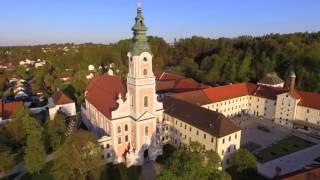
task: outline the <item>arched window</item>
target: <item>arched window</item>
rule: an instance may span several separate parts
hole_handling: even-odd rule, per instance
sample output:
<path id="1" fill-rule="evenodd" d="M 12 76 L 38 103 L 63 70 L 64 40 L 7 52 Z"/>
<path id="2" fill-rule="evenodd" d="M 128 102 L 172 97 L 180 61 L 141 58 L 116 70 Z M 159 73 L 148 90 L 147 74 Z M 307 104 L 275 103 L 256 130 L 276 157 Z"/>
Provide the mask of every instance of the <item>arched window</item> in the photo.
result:
<path id="1" fill-rule="evenodd" d="M 128 131 L 128 125 L 126 123 L 125 127 L 125 131 Z"/>
<path id="2" fill-rule="evenodd" d="M 146 95 L 144 98 L 144 107 L 148 107 L 148 97 Z"/>
<path id="3" fill-rule="evenodd" d="M 128 142 L 128 135 L 126 135 L 125 138 L 125 142 Z"/>
<path id="4" fill-rule="evenodd" d="M 145 129 L 145 135 L 148 135 L 148 126 L 146 126 Z"/>
<path id="5" fill-rule="evenodd" d="M 144 69 L 143 71 L 143 75 L 147 75 L 148 74 L 147 69 Z"/>
<path id="6" fill-rule="evenodd" d="M 121 128 L 122 127 L 118 126 L 117 131 L 119 133 L 121 133 Z"/>

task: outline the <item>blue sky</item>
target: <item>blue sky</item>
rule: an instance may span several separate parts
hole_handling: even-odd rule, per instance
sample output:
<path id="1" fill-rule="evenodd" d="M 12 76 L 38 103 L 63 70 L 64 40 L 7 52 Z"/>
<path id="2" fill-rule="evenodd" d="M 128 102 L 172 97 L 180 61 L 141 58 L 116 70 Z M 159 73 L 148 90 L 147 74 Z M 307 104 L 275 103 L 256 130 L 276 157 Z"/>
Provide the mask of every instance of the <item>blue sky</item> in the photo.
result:
<path id="1" fill-rule="evenodd" d="M 219 37 L 234 37 L 240 35 L 261 35 L 269 33 L 283 33 L 303 31 L 320 31 L 320 0 L 142 0 L 143 13 L 149 30 L 148 34 L 163 37 L 170 42 L 175 38 L 189 37 L 193 35 L 216 38 Z M 72 42 L 78 43 L 89 42 L 104 43 L 115 42 L 124 38 L 130 38 L 132 34 L 130 29 L 133 24 L 137 5 L 137 0 L 0 0 L 0 45 L 14 45 L 37 44 Z"/>

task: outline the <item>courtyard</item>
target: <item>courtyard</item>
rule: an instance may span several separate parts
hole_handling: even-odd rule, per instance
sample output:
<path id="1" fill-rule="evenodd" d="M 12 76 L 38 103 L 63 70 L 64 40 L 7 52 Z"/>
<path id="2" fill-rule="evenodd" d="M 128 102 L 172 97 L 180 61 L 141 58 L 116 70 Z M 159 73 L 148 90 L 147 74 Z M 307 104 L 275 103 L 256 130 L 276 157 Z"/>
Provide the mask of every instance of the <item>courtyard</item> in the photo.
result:
<path id="1" fill-rule="evenodd" d="M 315 143 L 303 139 L 296 136 L 290 136 L 286 138 L 285 138 L 262 150 L 256 154 L 257 160 L 262 163 L 264 163 L 277 158 L 293 153 L 312 146 L 316 144 Z"/>
<path id="2" fill-rule="evenodd" d="M 271 179 L 276 173 L 276 169 L 280 170 L 280 174 L 284 174 L 303 168 L 319 164 L 316 160 L 320 155 L 320 141 L 304 133 L 283 127 L 274 123 L 270 120 L 259 117 L 242 116 L 233 118 L 232 121 L 234 123 L 242 129 L 241 143 L 241 147 L 247 149 L 256 156 L 258 163 L 258 171 Z"/>

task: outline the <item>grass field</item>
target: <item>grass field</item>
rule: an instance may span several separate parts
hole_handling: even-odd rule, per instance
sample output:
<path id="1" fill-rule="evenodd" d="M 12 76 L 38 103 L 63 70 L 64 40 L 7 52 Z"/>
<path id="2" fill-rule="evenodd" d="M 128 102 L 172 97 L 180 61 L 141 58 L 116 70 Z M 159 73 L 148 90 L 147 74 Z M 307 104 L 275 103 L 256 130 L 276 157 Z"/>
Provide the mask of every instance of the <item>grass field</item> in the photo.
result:
<path id="1" fill-rule="evenodd" d="M 316 144 L 314 143 L 295 136 L 290 136 L 286 138 L 285 138 L 266 148 L 260 151 L 256 156 L 258 161 L 262 163 L 264 163 L 278 158 L 284 156 L 301 150 L 312 146 Z"/>

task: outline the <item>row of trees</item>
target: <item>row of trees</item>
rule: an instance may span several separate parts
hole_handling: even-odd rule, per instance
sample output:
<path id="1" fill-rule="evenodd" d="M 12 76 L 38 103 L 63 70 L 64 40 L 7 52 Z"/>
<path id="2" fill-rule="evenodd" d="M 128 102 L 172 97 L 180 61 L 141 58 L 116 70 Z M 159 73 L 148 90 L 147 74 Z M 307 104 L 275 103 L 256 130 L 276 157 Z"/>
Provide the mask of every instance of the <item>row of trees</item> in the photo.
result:
<path id="1" fill-rule="evenodd" d="M 0 158 L 5 159 L 5 161 L 0 161 L 0 166 L 1 170 L 6 172 L 12 168 L 18 162 L 24 160 L 27 168 L 30 173 L 38 173 L 45 164 L 45 154 L 46 154 L 43 142 L 43 129 L 37 121 L 32 117 L 30 112 L 23 108 L 16 113 L 16 114 L 12 121 L 5 126 L 1 128 L 0 152 Z M 9 162 L 11 163 L 4 163 Z"/>
<path id="2" fill-rule="evenodd" d="M 76 179 L 90 177 L 96 178 L 100 175 L 103 168 L 104 161 L 101 155 L 101 149 L 97 142 L 96 137 L 91 133 L 84 131 L 80 131 L 67 138 L 65 134 L 66 130 L 66 125 L 64 116 L 61 112 L 56 115 L 54 120 L 47 120 L 43 127 L 32 117 L 30 112 L 23 108 L 18 111 L 12 121 L 0 129 L 0 172 L 7 172 L 20 162 L 24 161 L 27 171 L 31 174 L 40 174 L 46 165 L 46 155 L 54 151 L 53 166 L 50 173 L 57 179 Z"/>
<path id="3" fill-rule="evenodd" d="M 291 66 L 293 66 L 298 76 L 298 88 L 313 91 L 320 91 L 320 84 L 319 80 L 320 76 L 320 32 L 315 33 L 297 33 L 280 35 L 278 34 L 272 34 L 259 37 L 243 36 L 236 38 L 225 38 L 213 39 L 198 37 L 187 38 L 176 41 L 173 46 L 165 42 L 162 38 L 156 37 L 149 37 L 149 41 L 154 55 L 154 67 L 155 71 L 160 71 L 164 70 L 171 71 L 192 77 L 204 83 L 213 84 L 222 84 L 231 82 L 246 81 L 256 81 L 260 79 L 267 73 L 275 71 L 282 77 L 285 78 L 287 69 Z M 0 53 L 0 61 L 15 61 L 27 58 L 39 58 L 46 59 L 54 68 L 57 73 L 64 72 L 66 68 L 71 68 L 73 76 L 78 78 L 73 83 L 77 90 L 83 89 L 86 84 L 84 75 L 89 64 L 93 64 L 97 66 L 104 66 L 114 62 L 119 71 L 118 75 L 125 76 L 127 72 L 127 53 L 130 47 L 131 40 L 122 40 L 117 43 L 108 45 L 96 44 L 88 44 L 76 45 L 77 49 L 66 52 L 58 49 L 65 46 L 73 47 L 73 44 L 24 47 L 4 47 L 0 48 L 0 52 L 10 51 L 12 53 L 6 54 Z M 42 47 L 52 48 L 52 51 L 46 52 L 41 51 Z"/>

